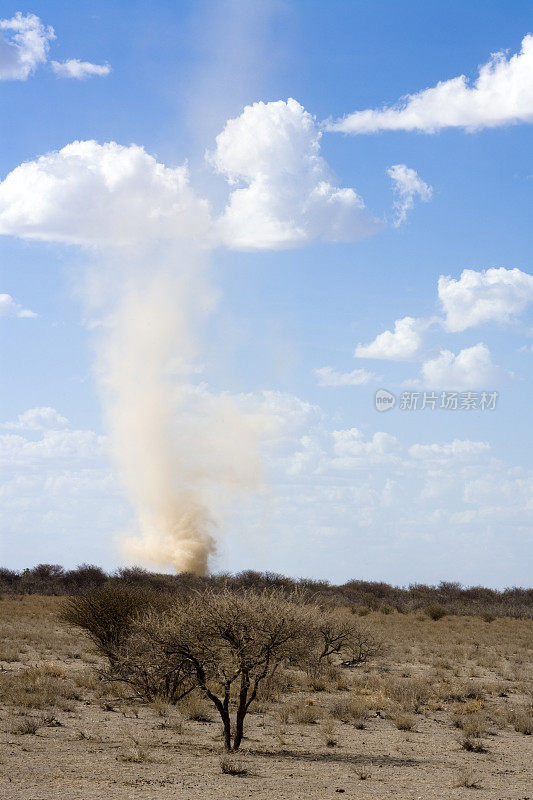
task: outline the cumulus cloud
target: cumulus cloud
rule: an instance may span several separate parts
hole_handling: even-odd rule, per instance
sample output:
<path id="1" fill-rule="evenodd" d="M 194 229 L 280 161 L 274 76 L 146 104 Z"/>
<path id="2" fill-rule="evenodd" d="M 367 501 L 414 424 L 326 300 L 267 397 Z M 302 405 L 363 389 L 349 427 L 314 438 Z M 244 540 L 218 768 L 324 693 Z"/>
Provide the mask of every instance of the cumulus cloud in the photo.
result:
<path id="1" fill-rule="evenodd" d="M 61 78 L 71 78 L 81 80 L 89 77 L 98 76 L 102 77 L 110 74 L 112 68 L 107 64 L 101 65 L 75 59 L 67 59 L 65 62 L 51 61 L 51 65 L 52 69 L 57 76 Z"/>
<path id="2" fill-rule="evenodd" d="M 127 244 L 153 239 L 171 239 L 183 236 L 191 237 L 207 230 L 209 220 L 208 203 L 196 196 L 190 187 L 187 166 L 169 168 L 158 162 L 141 147 L 136 145 L 124 146 L 111 142 L 100 145 L 95 140 L 73 142 L 62 149 L 16 167 L 0 184 L 0 234 L 11 234 L 22 238 L 90 245 Z"/>
<path id="3" fill-rule="evenodd" d="M 0 19 L 0 31 L 5 35 L 0 35 L 0 80 L 26 80 L 35 70 L 39 65 L 46 62 L 50 43 L 55 37 L 53 28 L 49 26 L 45 27 L 37 16 L 30 14 L 24 15 L 18 11 L 11 19 Z"/>
<path id="4" fill-rule="evenodd" d="M 481 342 L 471 347 L 462 350 L 456 355 L 448 350 L 442 350 L 438 356 L 425 362 L 422 366 L 422 376 L 424 384 L 429 387 L 454 390 L 473 389 L 490 389 L 511 375 L 505 373 L 501 368 L 493 364 L 491 354 L 486 345 Z"/>
<path id="5" fill-rule="evenodd" d="M 410 317 L 405 317 L 395 322 L 394 331 L 387 330 L 377 336 L 375 340 L 368 344 L 358 344 L 355 350 L 354 356 L 360 358 L 367 358 L 397 360 L 406 360 L 415 359 L 420 353 L 423 339 L 423 335 L 428 323 L 423 320 Z"/>
<path id="6" fill-rule="evenodd" d="M 11 295 L 7 294 L 0 294 L 0 317 L 36 318 L 37 314 L 30 310 L 24 308 L 13 299 Z"/>
<path id="7" fill-rule="evenodd" d="M 518 269 L 492 268 L 482 271 L 465 269 L 458 279 L 440 275 L 438 282 L 438 294 L 444 317 L 436 316 L 426 319 L 405 317 L 395 322 L 394 331 L 388 330 L 379 335 L 370 344 L 358 344 L 354 352 L 355 357 L 397 360 L 422 360 L 425 334 L 430 327 L 437 325 L 452 333 L 459 332 L 486 322 L 506 323 L 525 310 L 526 306 L 533 301 L 533 276 Z M 479 343 L 456 354 L 443 348 L 439 355 L 423 363 L 422 372 L 425 384 L 434 387 L 459 386 L 467 388 L 477 387 L 501 381 L 507 375 L 502 369 L 492 364 L 490 352 L 484 344 Z"/>
<path id="8" fill-rule="evenodd" d="M 329 386 L 333 387 L 348 386 L 363 385 L 368 383 L 375 378 L 375 374 L 363 369 L 356 369 L 350 372 L 344 373 L 337 371 L 330 365 L 314 370 L 319 386 Z"/>
<path id="9" fill-rule="evenodd" d="M 396 437 L 384 432 L 378 432 L 374 433 L 371 439 L 365 439 L 364 434 L 358 428 L 352 428 L 341 430 L 335 430 L 332 432 L 333 442 L 333 452 L 336 457 L 353 459 L 366 458 L 381 460 L 394 454 L 399 448 L 399 443 Z M 348 466 L 349 462 L 345 462 L 344 466 Z"/>
<path id="10" fill-rule="evenodd" d="M 265 249 L 305 245 L 314 239 L 341 240 L 357 238 L 377 231 L 381 224 L 370 216 L 354 189 L 338 188 L 319 152 L 320 133 L 313 118 L 294 100 L 247 106 L 240 117 L 228 121 L 208 159 L 233 187 L 241 181 L 248 186 L 232 189 L 226 208 L 217 220 L 212 221 L 208 201 L 196 195 L 190 186 L 187 166 L 167 167 L 137 145 L 122 146 L 114 142 L 76 141 L 15 168 L 0 183 L 0 234 L 90 246 L 121 246 L 146 241 L 201 238 L 203 248 L 222 243 L 237 249 Z"/>
<path id="11" fill-rule="evenodd" d="M 427 202 L 431 199 L 433 191 L 431 186 L 422 181 L 415 170 L 410 168 L 403 164 L 400 164 L 389 167 L 387 172 L 393 183 L 396 197 L 394 202 L 395 218 L 394 225 L 397 227 L 405 221 L 408 213 L 414 205 L 415 198 L 419 197 L 421 201 Z"/>
<path id="12" fill-rule="evenodd" d="M 456 332 L 490 321 L 505 323 L 523 311 L 529 303 L 533 302 L 533 276 L 518 269 L 507 269 L 503 268 L 491 268 L 485 271 L 464 270 L 458 280 L 447 276 L 440 276 L 438 283 L 438 293 L 445 315 L 445 326 L 449 331 Z"/>
<path id="13" fill-rule="evenodd" d="M 321 132 L 310 114 L 292 98 L 287 101 L 258 102 L 246 107 L 240 116 L 227 122 L 225 128 L 217 137 L 215 150 L 207 155 L 209 162 L 234 185 L 246 184 L 232 191 L 227 205 L 217 224 L 222 241 L 237 249 L 281 248 L 306 244 L 316 239 L 335 241 L 356 239 L 374 233 L 380 224 L 367 213 L 362 200 L 352 188 L 339 188 L 320 152 Z"/>
<path id="14" fill-rule="evenodd" d="M 26 411 L 19 415 L 16 420 L 5 422 L 0 425 L 3 429 L 33 430 L 47 430 L 62 429 L 68 426 L 68 419 L 60 414 L 57 410 L 51 407 L 36 407 Z"/>
<path id="15" fill-rule="evenodd" d="M 447 127 L 457 127 L 472 130 L 533 121 L 533 35 L 525 35 L 520 52 L 508 57 L 504 51 L 493 54 L 488 62 L 480 67 L 477 79 L 472 84 L 464 75 L 448 80 L 439 82 L 436 86 L 405 97 L 395 106 L 357 111 L 328 125 L 328 129 L 353 134 L 373 133 L 385 130 L 415 130 L 432 133 Z"/>

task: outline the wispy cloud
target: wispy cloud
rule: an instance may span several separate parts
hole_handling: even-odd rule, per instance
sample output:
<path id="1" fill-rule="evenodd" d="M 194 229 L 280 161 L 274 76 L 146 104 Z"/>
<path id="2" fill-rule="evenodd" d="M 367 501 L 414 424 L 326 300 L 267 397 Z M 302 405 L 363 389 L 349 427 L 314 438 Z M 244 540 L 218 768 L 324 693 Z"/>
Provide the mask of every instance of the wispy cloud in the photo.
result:
<path id="1" fill-rule="evenodd" d="M 423 202 L 427 202 L 431 199 L 433 192 L 432 187 L 420 179 L 416 171 L 403 164 L 398 164 L 388 168 L 387 173 L 393 182 L 394 190 L 396 197 L 394 203 L 395 216 L 394 225 L 397 227 L 402 224 L 405 220 L 409 211 L 413 208 L 416 196 Z"/>
<path id="2" fill-rule="evenodd" d="M 5 317 L 32 318 L 38 317 L 36 313 L 28 309 L 24 308 L 12 298 L 12 296 L 8 294 L 0 294 L 0 318 Z"/>
<path id="3" fill-rule="evenodd" d="M 106 76 L 110 74 L 112 68 L 107 64 L 101 65 L 75 59 L 69 59 L 63 62 L 51 61 L 51 66 L 54 72 L 58 77 L 65 78 L 70 78 L 79 80 L 95 76 Z"/>
<path id="4" fill-rule="evenodd" d="M 329 386 L 333 387 L 365 385 L 377 377 L 374 373 L 361 369 L 356 369 L 350 372 L 341 372 L 336 370 L 330 366 L 327 366 L 313 370 L 316 376 L 319 386 Z"/>

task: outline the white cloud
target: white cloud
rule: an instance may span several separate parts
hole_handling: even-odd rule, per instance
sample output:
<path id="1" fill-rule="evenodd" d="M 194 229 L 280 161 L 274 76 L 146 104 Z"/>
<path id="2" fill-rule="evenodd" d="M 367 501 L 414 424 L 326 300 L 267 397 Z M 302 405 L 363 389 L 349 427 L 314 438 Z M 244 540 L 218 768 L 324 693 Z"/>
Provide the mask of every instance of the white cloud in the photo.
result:
<path id="1" fill-rule="evenodd" d="M 141 147 L 133 145 L 127 147 L 111 142 L 101 145 L 94 141 L 80 141 L 16 167 L 0 184 L 0 234 L 11 234 L 22 238 L 90 245 L 127 244 L 153 238 L 191 237 L 207 230 L 209 222 L 208 203 L 196 196 L 189 186 L 187 166 L 169 168 L 158 162 Z"/>
<path id="2" fill-rule="evenodd" d="M 225 128 L 217 137 L 215 151 L 206 155 L 217 171 L 225 175 L 231 184 L 245 183 L 243 188 L 235 188 L 218 223 L 220 237 L 227 245 L 239 249 L 279 248 L 306 244 L 313 240 L 350 240 L 374 233 L 380 224 L 367 213 L 363 202 L 352 188 L 339 188 L 320 152 L 321 133 L 312 116 L 293 98 L 287 100 L 267 103 L 258 102 L 246 107 L 240 116 L 227 122 Z"/>
<path id="3" fill-rule="evenodd" d="M 313 370 L 317 377 L 319 386 L 331 386 L 333 387 L 363 385 L 368 383 L 375 378 L 375 374 L 362 369 L 356 369 L 348 373 L 344 373 L 337 371 L 331 366 L 327 366 Z"/>
<path id="4" fill-rule="evenodd" d="M 398 164 L 388 168 L 387 173 L 393 182 L 396 198 L 394 202 L 395 215 L 395 220 L 394 225 L 397 227 L 405 221 L 408 213 L 412 208 L 414 204 L 415 197 L 419 197 L 421 201 L 427 202 L 431 199 L 433 191 L 431 186 L 422 181 L 415 170 L 410 168 L 403 164 Z"/>
<path id="5" fill-rule="evenodd" d="M 502 323 L 509 322 L 511 318 L 521 313 L 529 303 L 533 302 L 533 276 L 518 269 L 506 269 L 502 267 L 479 272 L 471 269 L 464 270 L 459 279 L 455 280 L 448 276 L 440 276 L 438 283 L 438 293 L 446 317 L 445 324 L 448 331 L 458 332 L 485 322 L 494 321 Z"/>
<path id="6" fill-rule="evenodd" d="M 514 478 L 508 475 L 496 476 L 490 473 L 482 477 L 477 477 L 467 482 L 464 488 L 464 501 L 478 506 L 493 516 L 499 505 L 500 516 L 505 520 L 505 511 L 516 506 L 520 507 L 524 506 L 530 510 L 533 509 L 532 499 L 533 495 L 533 478 L 529 475 L 522 475 Z"/>
<path id="7" fill-rule="evenodd" d="M 68 429 L 66 418 L 52 408 L 36 408 L 20 414 L 18 419 L 0 427 L 18 429 L 16 433 L 0 433 L 0 462 L 2 477 L 0 481 L 0 527 L 2 531 L 2 559 L 12 557 L 13 544 L 16 540 L 28 563 L 49 560 L 61 562 L 67 553 L 101 563 L 104 558 L 112 558 L 109 548 L 117 525 L 126 526 L 130 513 L 108 462 L 106 438 L 93 431 Z"/>
<path id="8" fill-rule="evenodd" d="M 44 430 L 41 438 L 37 440 L 29 439 L 17 434 L 0 434 L 0 463 L 9 467 L 29 465 L 34 465 L 39 461 L 68 462 L 73 467 L 85 460 L 99 459 L 105 454 L 106 442 L 105 438 L 91 431 L 79 430 Z"/>
<path id="9" fill-rule="evenodd" d="M 454 439 L 452 442 L 443 444 L 431 444 L 427 445 L 417 444 L 412 445 L 409 449 L 409 455 L 415 459 L 428 460 L 447 458 L 458 458 L 462 459 L 475 458 L 487 454 L 490 450 L 490 444 L 486 442 Z"/>
<path id="10" fill-rule="evenodd" d="M 491 268 L 485 271 L 464 270 L 458 280 L 447 276 L 440 276 L 438 283 L 438 294 L 445 316 L 424 319 L 405 317 L 395 322 L 394 331 L 385 331 L 368 344 L 358 344 L 354 352 L 355 357 L 397 360 L 417 360 L 421 358 L 424 335 L 430 326 L 438 324 L 450 332 L 458 332 L 485 322 L 493 321 L 503 323 L 520 314 L 533 299 L 533 276 L 517 269 Z M 483 344 L 479 344 L 463 350 L 456 356 L 448 349 L 442 349 L 439 355 L 423 363 L 422 372 L 425 385 L 446 388 L 477 388 L 499 382 L 510 375 L 492 364 L 489 349 Z"/>
<path id="11" fill-rule="evenodd" d="M 40 461 L 53 462 L 65 468 L 67 463 L 72 467 L 80 468 L 81 463 L 101 459 L 106 452 L 107 444 L 105 437 L 89 430 L 78 430 L 69 428 L 68 420 L 52 407 L 36 407 L 21 413 L 16 420 L 3 423 L 0 427 L 5 430 L 18 430 L 17 434 L 10 433 L 0 434 L 0 463 L 12 467 L 35 467 Z M 40 437 L 35 438 L 35 432 L 40 433 Z"/>
<path id="12" fill-rule="evenodd" d="M 384 130 L 415 130 L 431 133 L 447 127 L 457 127 L 469 130 L 533 121 L 533 35 L 527 35 L 523 38 L 521 51 L 507 59 L 505 52 L 495 53 L 487 63 L 480 67 L 477 79 L 471 84 L 464 75 L 448 80 L 439 82 L 436 86 L 405 97 L 395 106 L 375 110 L 369 109 L 352 113 L 342 119 L 328 125 L 328 129 L 353 134 L 373 133 Z"/>
<path id="13" fill-rule="evenodd" d="M 51 41 L 55 39 L 54 29 L 50 26 L 44 26 L 37 15 L 18 12 L 10 19 L 0 19 L 0 80 L 25 80 L 34 73 L 38 66 L 47 62 L 50 45 Z M 111 70 L 108 64 L 100 65 L 82 61 L 78 59 L 68 59 L 63 62 L 51 61 L 51 67 L 58 77 L 82 79 L 93 76 L 107 76 Z M 1 35 L 2 30 L 6 35 Z"/>
<path id="14" fill-rule="evenodd" d="M 399 448 L 399 441 L 393 436 L 384 432 L 375 432 L 370 440 L 365 440 L 363 433 L 359 430 L 355 428 L 341 430 L 335 430 L 332 432 L 333 442 L 333 451 L 336 456 L 342 458 L 351 458 L 380 459 L 385 458 L 397 452 Z M 344 465 L 348 466 L 350 462 L 345 462 Z"/>
<path id="15" fill-rule="evenodd" d="M 358 344 L 354 352 L 355 357 L 396 360 L 406 360 L 415 359 L 420 353 L 424 332 L 427 326 L 426 321 L 410 317 L 405 317 L 395 322 L 394 331 L 387 330 L 377 336 L 375 340 L 368 344 Z"/>
<path id="16" fill-rule="evenodd" d="M 0 426 L 5 429 L 34 430 L 48 430 L 61 429 L 68 426 L 68 419 L 60 414 L 57 410 L 51 407 L 36 407 L 26 411 L 19 415 L 16 420 L 3 423 Z"/>
<path id="17" fill-rule="evenodd" d="M 33 14 L 24 15 L 18 11 L 13 18 L 7 19 L 0 19 L 0 31 L 5 32 L 4 36 L 0 36 L 0 80 L 25 80 L 34 72 L 38 65 L 46 62 L 50 43 L 55 37 L 53 28 L 44 26 L 38 17 Z"/>
<path id="18" fill-rule="evenodd" d="M 235 399 L 247 413 L 257 415 L 259 428 L 267 421 L 265 468 L 270 489 L 250 502 L 244 502 L 235 509 L 221 557 L 224 568 L 246 541 L 246 563 L 253 568 L 296 571 L 311 574 L 317 563 L 336 580 L 347 580 L 354 557 L 368 575 L 378 563 L 383 578 L 396 581 L 410 574 L 414 566 L 419 578 L 433 583 L 447 574 L 468 583 L 528 580 L 514 554 L 524 542 L 532 523 L 532 476 L 492 457 L 486 442 L 467 441 L 403 445 L 393 436 L 382 431 L 363 433 L 359 428 L 336 429 L 323 410 L 294 396 L 278 392 L 239 395 Z M 0 487 L 0 523 L 8 550 L 10 541 L 26 529 L 28 559 L 59 561 L 67 546 L 93 560 L 114 559 L 108 548 L 117 527 L 127 529 L 131 513 L 105 458 L 106 441 L 92 431 L 45 430 L 37 437 L 32 432 L 0 437 L 0 462 L 10 468 Z M 490 565 L 501 560 L 510 564 L 509 573 L 490 572 Z M 23 420 L 34 414 L 34 409 L 19 416 Z M 191 387 L 191 403 L 194 393 L 208 390 Z M 95 540 L 94 530 L 104 534 Z"/>
<path id="19" fill-rule="evenodd" d="M 108 64 L 100 65 L 76 59 L 67 59 L 65 62 L 51 61 L 51 66 L 55 74 L 59 77 L 64 78 L 83 79 L 94 76 L 106 76 L 110 74 L 111 68 Z"/>
<path id="20" fill-rule="evenodd" d="M 470 347 L 462 350 L 456 355 L 448 350 L 442 350 L 438 356 L 425 362 L 422 366 L 422 376 L 424 385 L 435 389 L 439 388 L 452 390 L 475 389 L 492 389 L 504 379 L 511 376 L 493 364 L 490 351 L 482 342 Z"/>
<path id="21" fill-rule="evenodd" d="M 8 294 L 0 294 L 0 317 L 36 318 L 37 314 L 30 310 L 24 308 L 19 304 Z"/>

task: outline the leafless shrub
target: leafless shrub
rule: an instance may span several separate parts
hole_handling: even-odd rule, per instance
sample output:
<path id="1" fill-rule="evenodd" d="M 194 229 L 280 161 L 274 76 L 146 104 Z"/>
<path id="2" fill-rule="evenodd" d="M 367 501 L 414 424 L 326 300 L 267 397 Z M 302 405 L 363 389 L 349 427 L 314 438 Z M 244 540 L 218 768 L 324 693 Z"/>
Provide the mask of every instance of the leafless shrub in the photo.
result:
<path id="1" fill-rule="evenodd" d="M 96 645 L 100 652 L 112 661 L 116 650 L 124 641 L 130 630 L 132 622 L 137 615 L 153 606 L 160 607 L 166 604 L 163 596 L 152 591 L 123 584 L 110 583 L 98 588 L 78 594 L 67 599 L 64 603 L 59 616 L 66 624 L 84 630 Z"/>
<path id="2" fill-rule="evenodd" d="M 446 608 L 439 603 L 432 603 L 426 607 L 426 613 L 428 617 L 434 621 L 437 621 L 444 617 L 447 613 Z"/>
<path id="3" fill-rule="evenodd" d="M 383 644 L 371 630 L 357 622 L 353 615 L 342 609 L 333 609 L 322 614 L 318 627 L 320 638 L 320 649 L 317 655 L 318 663 L 333 656 L 340 658 L 343 667 L 353 667 L 363 664 L 380 654 L 383 649 Z"/>
<path id="4" fill-rule="evenodd" d="M 238 750 L 242 740 L 244 720 L 262 682 L 271 678 L 284 662 L 295 664 L 303 662 L 315 640 L 317 613 L 313 607 L 305 607 L 299 597 L 287 598 L 277 590 L 269 590 L 259 594 L 247 591 L 241 593 L 204 591 L 189 599 L 179 599 L 162 613 L 153 607 L 133 618 L 128 615 L 126 631 L 116 646 L 104 645 L 110 658 L 110 676 L 130 683 L 144 698 L 153 699 L 154 694 L 163 694 L 174 703 L 195 690 L 215 706 L 222 720 L 226 749 Z M 235 713 L 234 723 L 231 716 L 233 709 Z"/>

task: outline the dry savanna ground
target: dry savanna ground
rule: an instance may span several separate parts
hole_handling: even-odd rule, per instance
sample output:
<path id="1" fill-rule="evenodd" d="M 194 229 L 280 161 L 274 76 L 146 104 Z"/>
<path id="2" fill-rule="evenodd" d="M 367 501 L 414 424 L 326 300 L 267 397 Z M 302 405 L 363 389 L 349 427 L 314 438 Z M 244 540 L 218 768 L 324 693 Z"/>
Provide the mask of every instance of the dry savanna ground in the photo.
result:
<path id="1" fill-rule="evenodd" d="M 178 707 L 136 701 L 126 687 L 102 682 L 98 676 L 99 658 L 84 635 L 59 625 L 57 614 L 60 598 L 33 596 L 4 597 L 0 604 L 0 796 L 5 800 L 95 799 L 134 800 L 148 798 L 253 798 L 324 800 L 342 795 L 348 798 L 416 800 L 482 798 L 489 800 L 533 800 L 532 747 L 533 721 L 531 671 L 532 620 L 500 618 L 488 622 L 480 618 L 447 616 L 435 622 L 422 614 L 370 613 L 360 623 L 371 626 L 387 645 L 384 654 L 373 662 L 348 671 L 332 667 L 326 675 L 313 679 L 299 672 L 282 672 L 265 690 L 247 719 L 242 753 L 222 757 L 221 724 L 214 708 L 193 695 Z"/>

